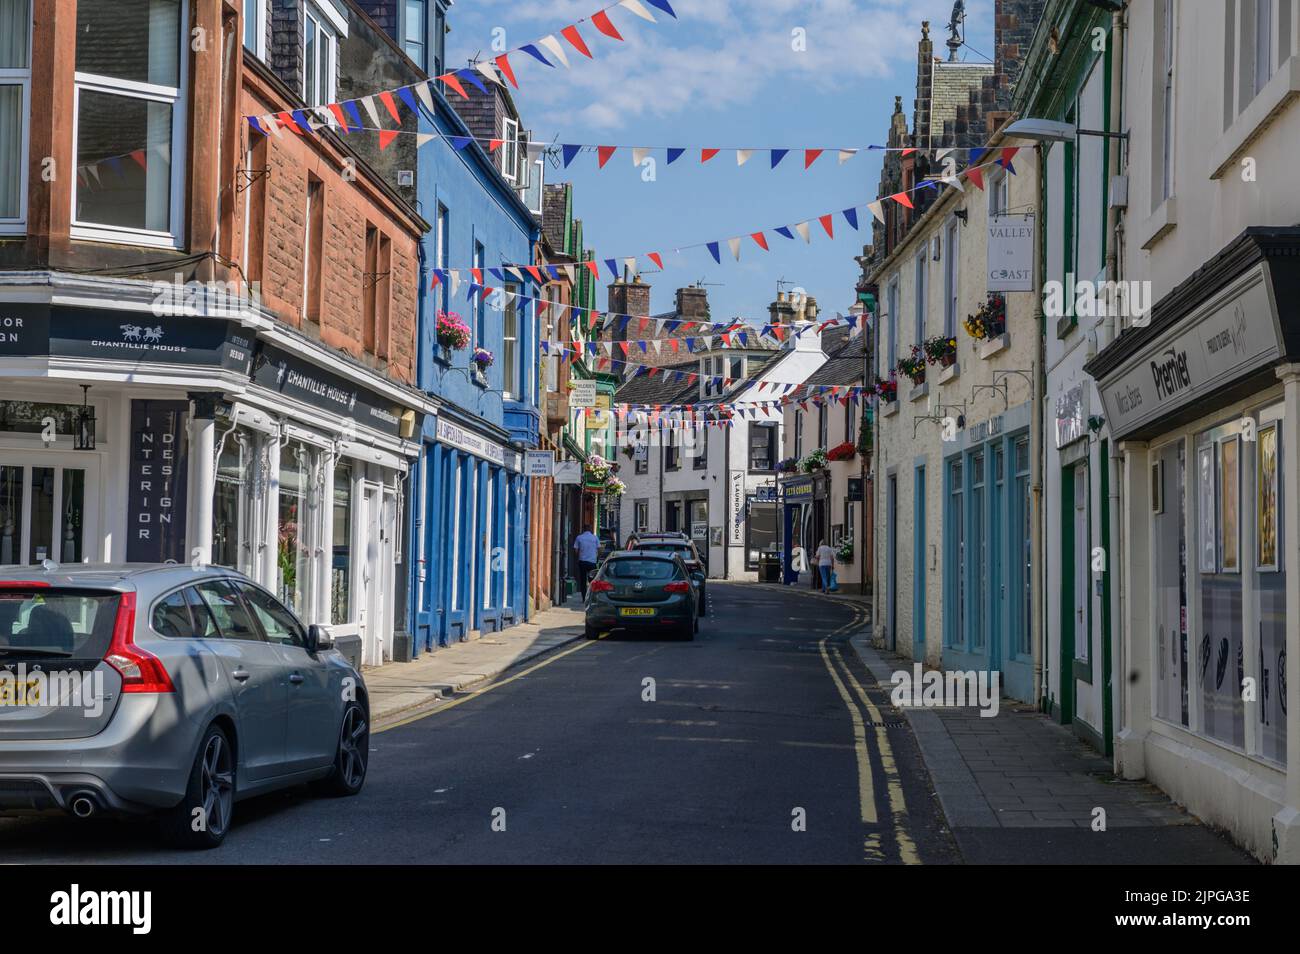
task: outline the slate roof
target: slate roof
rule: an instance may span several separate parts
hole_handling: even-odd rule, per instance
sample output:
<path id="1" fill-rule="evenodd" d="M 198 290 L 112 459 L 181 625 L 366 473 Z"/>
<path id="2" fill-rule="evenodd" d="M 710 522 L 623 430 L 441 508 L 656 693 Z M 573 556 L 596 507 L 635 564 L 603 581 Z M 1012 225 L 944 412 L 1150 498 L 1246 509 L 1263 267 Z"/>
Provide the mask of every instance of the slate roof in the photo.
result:
<path id="1" fill-rule="evenodd" d="M 828 352 L 828 360 L 804 382 L 805 386 L 838 385 L 856 384 L 864 379 L 865 356 L 861 349 L 861 338 L 849 338 L 847 334 L 848 329 L 834 329 L 845 331 L 843 343 L 833 352 Z M 827 338 L 823 335 L 823 346 Z"/>
<path id="2" fill-rule="evenodd" d="M 693 361 L 663 366 L 662 372 L 652 375 L 642 374 L 628 380 L 617 389 L 615 396 L 616 404 L 670 404 L 695 403 L 695 396 L 698 392 L 698 381 L 674 381 L 672 372 L 680 371 L 688 373 L 698 372 L 698 362 Z"/>

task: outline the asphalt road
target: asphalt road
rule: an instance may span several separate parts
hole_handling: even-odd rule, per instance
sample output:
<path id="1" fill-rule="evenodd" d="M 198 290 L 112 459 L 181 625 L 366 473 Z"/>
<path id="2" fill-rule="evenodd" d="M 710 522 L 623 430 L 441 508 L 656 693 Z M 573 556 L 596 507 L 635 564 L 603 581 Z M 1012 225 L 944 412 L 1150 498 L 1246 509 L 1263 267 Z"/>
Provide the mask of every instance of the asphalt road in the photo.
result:
<path id="1" fill-rule="evenodd" d="M 0 820 L 0 853 L 7 862 L 168 863 L 941 863 L 959 860 L 940 818 L 910 729 L 882 722 L 883 698 L 844 639 L 864 623 L 856 607 L 800 593 L 714 582 L 709 585 L 711 611 L 694 643 L 613 637 L 569 645 L 504 677 L 490 688 L 374 734 L 369 778 L 362 794 L 352 799 L 318 799 L 302 788 L 240 803 L 224 846 L 208 853 L 178 853 L 161 846 L 148 823 L 41 818 Z"/>

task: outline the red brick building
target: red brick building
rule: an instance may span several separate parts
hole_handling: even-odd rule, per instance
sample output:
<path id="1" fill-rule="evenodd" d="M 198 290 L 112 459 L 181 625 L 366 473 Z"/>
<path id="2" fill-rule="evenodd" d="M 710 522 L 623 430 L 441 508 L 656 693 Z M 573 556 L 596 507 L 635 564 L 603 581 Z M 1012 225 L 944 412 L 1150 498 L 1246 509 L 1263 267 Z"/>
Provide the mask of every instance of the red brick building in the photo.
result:
<path id="1" fill-rule="evenodd" d="M 371 663 L 391 652 L 394 619 L 402 619 L 403 507 L 420 416 L 436 408 L 415 388 L 419 237 L 428 227 L 385 171 L 369 166 L 334 129 L 255 131 L 242 117 L 299 110 L 330 100 L 355 11 L 341 0 L 254 2 L 223 0 L 34 0 L 6 5 L 0 43 L 0 129 L 21 129 L 0 141 L 0 378 L 0 563 L 201 560 L 240 569 L 288 601 L 305 621 L 332 624 L 337 635 L 357 637 Z M 276 54 L 300 46 L 311 34 L 314 65 Z"/>

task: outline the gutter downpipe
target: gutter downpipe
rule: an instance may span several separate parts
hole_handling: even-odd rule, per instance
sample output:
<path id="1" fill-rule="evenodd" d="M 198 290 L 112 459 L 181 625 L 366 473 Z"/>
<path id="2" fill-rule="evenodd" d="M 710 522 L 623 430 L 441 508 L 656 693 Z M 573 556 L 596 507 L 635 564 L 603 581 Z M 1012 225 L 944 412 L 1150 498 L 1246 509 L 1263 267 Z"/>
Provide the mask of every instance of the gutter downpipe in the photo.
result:
<path id="1" fill-rule="evenodd" d="M 1046 272 L 1046 152 L 1040 142 L 1035 147 L 1039 192 L 1038 264 L 1035 270 L 1038 280 L 1036 318 L 1041 332 L 1037 335 L 1036 355 L 1032 367 L 1032 444 L 1037 448 L 1032 460 L 1031 493 L 1033 498 L 1034 514 L 1031 547 L 1031 559 L 1037 572 L 1038 584 L 1032 591 L 1033 612 L 1032 617 L 1038 630 L 1037 637 L 1032 641 L 1033 655 L 1034 683 L 1039 686 L 1039 705 L 1041 711 L 1050 713 L 1048 649 L 1047 604 L 1045 598 L 1047 579 L 1044 557 L 1045 514 L 1043 504 L 1043 485 L 1045 452 L 1045 361 L 1047 321 L 1043 308 L 1043 288 Z"/>

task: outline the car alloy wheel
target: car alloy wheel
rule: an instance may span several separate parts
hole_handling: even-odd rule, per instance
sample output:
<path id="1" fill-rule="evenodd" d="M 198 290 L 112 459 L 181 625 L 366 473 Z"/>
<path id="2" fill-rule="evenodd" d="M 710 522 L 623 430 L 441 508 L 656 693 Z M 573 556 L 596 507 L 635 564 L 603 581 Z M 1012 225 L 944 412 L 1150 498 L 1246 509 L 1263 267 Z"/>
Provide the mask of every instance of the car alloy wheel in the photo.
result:
<path id="1" fill-rule="evenodd" d="M 339 769 L 342 782 L 350 789 L 360 789 L 365 777 L 368 748 L 369 725 L 364 712 L 359 706 L 354 705 L 349 707 L 344 717 L 340 738 Z"/>
<path id="2" fill-rule="evenodd" d="M 224 735 L 216 733 L 209 737 L 203 753 L 200 770 L 199 791 L 203 813 L 209 831 L 216 838 L 222 838 L 232 817 L 234 786 L 232 751 Z"/>

